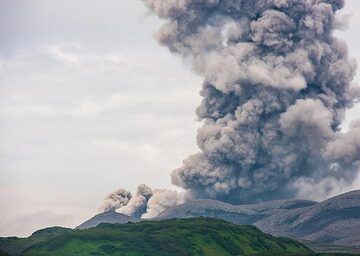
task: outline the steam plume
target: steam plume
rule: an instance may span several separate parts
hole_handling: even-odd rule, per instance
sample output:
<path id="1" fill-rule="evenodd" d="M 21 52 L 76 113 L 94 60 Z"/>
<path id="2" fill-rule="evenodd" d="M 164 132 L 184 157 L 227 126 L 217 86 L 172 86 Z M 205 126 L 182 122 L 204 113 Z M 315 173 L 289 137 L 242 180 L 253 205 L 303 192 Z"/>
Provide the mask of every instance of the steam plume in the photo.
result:
<path id="1" fill-rule="evenodd" d="M 329 188 L 338 181 L 350 184 L 359 171 L 360 149 L 360 125 L 356 122 L 345 135 L 339 128 L 347 108 L 351 108 L 359 96 L 359 89 L 350 85 L 356 71 L 356 63 L 348 57 L 347 46 L 333 35 L 334 30 L 343 25 L 337 20 L 336 12 L 345 6 L 342 0 L 142 0 L 150 9 L 166 22 L 156 34 L 157 40 L 172 52 L 192 60 L 195 71 L 205 77 L 201 94 L 203 100 L 197 110 L 198 117 L 205 124 L 198 130 L 197 143 L 201 152 L 190 156 L 172 174 L 172 183 L 192 192 L 194 196 L 212 198 L 235 203 L 244 203 L 281 198 L 296 197 L 306 185 L 331 180 Z"/>

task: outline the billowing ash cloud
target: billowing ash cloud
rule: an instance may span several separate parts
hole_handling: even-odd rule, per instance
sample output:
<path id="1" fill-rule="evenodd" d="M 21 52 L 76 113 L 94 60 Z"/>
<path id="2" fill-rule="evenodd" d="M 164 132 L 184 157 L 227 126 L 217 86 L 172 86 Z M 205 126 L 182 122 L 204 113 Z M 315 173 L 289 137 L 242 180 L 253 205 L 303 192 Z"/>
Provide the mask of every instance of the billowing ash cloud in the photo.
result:
<path id="1" fill-rule="evenodd" d="M 155 217 L 165 210 L 174 207 L 174 206 L 185 202 L 187 198 L 186 194 L 184 193 L 178 193 L 177 191 L 165 189 L 156 189 L 158 190 L 154 190 L 154 194 L 150 199 L 148 202 L 146 211 L 142 216 L 142 218 L 153 218 Z"/>
<path id="2" fill-rule="evenodd" d="M 172 174 L 172 183 L 192 192 L 194 196 L 213 198 L 235 203 L 244 203 L 297 196 L 307 184 L 315 184 L 329 180 L 328 189 L 338 181 L 351 183 L 359 170 L 360 126 L 358 122 L 345 134 L 338 128 L 344 119 L 345 110 L 352 107 L 359 96 L 359 89 L 350 85 L 356 70 L 356 62 L 349 59 L 346 44 L 333 36 L 334 30 L 343 26 L 334 14 L 344 6 L 344 0 L 142 0 L 148 7 L 166 22 L 156 34 L 157 40 L 171 51 L 193 61 L 194 70 L 205 77 L 201 94 L 203 99 L 196 112 L 204 126 L 198 130 L 197 143 L 201 152 L 190 156 Z"/>
<path id="3" fill-rule="evenodd" d="M 131 192 L 128 191 L 123 189 L 119 189 L 111 193 L 106 196 L 103 204 L 100 208 L 99 211 L 104 212 L 110 211 L 114 211 L 128 204 L 130 200 L 132 197 Z"/>
<path id="4" fill-rule="evenodd" d="M 129 216 L 132 216 L 136 218 L 140 218 L 147 210 L 147 204 L 149 200 L 153 195 L 153 193 L 152 189 L 148 186 L 144 184 L 138 186 L 137 191 L 135 196 L 130 199 L 127 205 L 118 209 L 117 212 L 125 214 Z"/>
<path id="5" fill-rule="evenodd" d="M 110 211 L 114 211 L 131 216 L 137 218 L 153 218 L 163 211 L 176 205 L 184 202 L 190 197 L 185 193 L 180 193 L 176 191 L 172 190 L 164 189 L 160 189 L 152 190 L 148 185 L 142 184 L 137 187 L 136 195 L 132 196 L 131 193 L 124 189 L 120 189 L 110 194 L 106 197 L 102 207 L 99 209 L 103 212 Z"/>

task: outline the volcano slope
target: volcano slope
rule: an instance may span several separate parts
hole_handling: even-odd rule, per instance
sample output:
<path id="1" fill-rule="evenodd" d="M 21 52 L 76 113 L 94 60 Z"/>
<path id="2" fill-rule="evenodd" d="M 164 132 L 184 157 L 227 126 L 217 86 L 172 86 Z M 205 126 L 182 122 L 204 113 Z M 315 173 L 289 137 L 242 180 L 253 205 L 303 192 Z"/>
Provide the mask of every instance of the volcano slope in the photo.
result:
<path id="1" fill-rule="evenodd" d="M 227 220 L 233 223 L 245 225 L 254 225 L 264 232 L 277 236 L 287 236 L 299 239 L 315 241 L 323 243 L 345 246 L 360 246 L 360 190 L 340 195 L 319 203 L 313 201 L 301 200 L 292 200 L 274 201 L 251 205 L 245 205 L 237 206 L 213 200 L 194 200 L 174 207 L 163 212 L 156 218 L 157 220 L 177 218 L 185 218 L 202 216 L 222 219 Z"/>
<path id="2" fill-rule="evenodd" d="M 108 212 L 101 213 L 94 216 L 88 220 L 76 227 L 76 229 L 87 229 L 92 227 L 96 227 L 98 225 L 102 223 L 119 224 L 123 224 L 129 222 L 135 222 L 139 220 L 124 214 L 118 213 L 114 211 L 106 211 Z"/>

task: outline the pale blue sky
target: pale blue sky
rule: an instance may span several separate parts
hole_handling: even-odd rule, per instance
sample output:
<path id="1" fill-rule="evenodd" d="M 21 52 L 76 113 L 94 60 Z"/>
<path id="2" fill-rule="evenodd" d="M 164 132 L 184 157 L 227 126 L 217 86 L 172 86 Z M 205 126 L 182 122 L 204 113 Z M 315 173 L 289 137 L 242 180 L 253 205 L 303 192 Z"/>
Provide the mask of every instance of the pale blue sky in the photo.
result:
<path id="1" fill-rule="evenodd" d="M 172 55 L 165 49 L 157 45 L 151 36 L 160 24 L 157 18 L 148 14 L 140 1 L 112 0 L 31 0 L 25 1 L 1 0 L 0 5 L 0 93 L 0 199 L 1 208 L 0 235 L 27 235 L 36 229 L 53 225 L 74 226 L 95 213 L 105 194 L 119 187 L 133 190 L 137 184 L 145 182 L 154 187 L 171 188 L 169 173 L 189 154 L 196 152 L 195 135 L 199 124 L 195 120 L 195 109 L 201 100 L 198 95 L 201 85 L 201 78 L 194 75 L 180 58 Z M 349 31 L 338 33 L 349 44 L 351 55 L 360 60 L 360 0 L 347 0 L 347 7 L 344 13 L 352 14 Z M 360 117 L 360 107 L 350 112 L 348 120 Z"/>

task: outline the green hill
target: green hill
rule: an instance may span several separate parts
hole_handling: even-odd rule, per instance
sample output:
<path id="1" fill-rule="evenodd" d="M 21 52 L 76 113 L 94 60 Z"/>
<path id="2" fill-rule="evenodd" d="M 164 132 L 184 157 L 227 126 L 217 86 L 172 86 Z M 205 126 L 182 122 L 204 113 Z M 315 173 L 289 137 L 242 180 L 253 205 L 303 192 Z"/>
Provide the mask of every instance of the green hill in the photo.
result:
<path id="1" fill-rule="evenodd" d="M 287 255 L 290 253 L 300 253 L 307 254 L 310 250 L 301 244 L 292 240 L 284 238 L 275 238 L 269 235 L 264 234 L 258 229 L 252 226 L 241 226 L 232 224 L 222 220 L 199 218 L 193 219 L 181 219 L 156 222 L 151 221 L 146 222 L 123 224 L 102 224 L 95 228 L 70 232 L 61 235 L 39 244 L 34 245 L 27 249 L 22 255 L 31 256 L 68 256 L 75 255 L 80 256 L 91 255 L 142 256 L 146 255 L 151 256 L 159 256 L 168 255 L 177 256 L 190 255 L 188 256 L 202 255 L 206 256 L 249 255 L 267 252 L 271 252 L 275 255 Z"/>
<path id="2" fill-rule="evenodd" d="M 17 243 L 23 251 L 19 254 L 19 252 L 11 253 L 11 255 L 32 256 L 127 256 L 228 256 L 242 255 L 281 256 L 293 255 L 304 256 L 315 255 L 306 247 L 300 243 L 287 238 L 277 238 L 263 233 L 254 226 L 240 226 L 222 220 L 205 218 L 194 218 L 192 219 L 178 219 L 162 221 L 145 221 L 137 223 L 119 224 L 101 224 L 95 228 L 83 230 L 73 230 L 57 228 L 46 229 L 34 233 L 31 237 L 24 239 L 9 238 L 13 247 Z M 1 250 L 9 252 L 2 245 Z M 1 244 L 6 244 L 4 239 Z"/>
<path id="3" fill-rule="evenodd" d="M 47 228 L 39 230 L 33 233 L 30 237 L 26 238 L 9 237 L 5 238 L 0 238 L 0 256 L 11 255 L 19 255 L 22 251 L 31 246 L 40 242 L 43 242 L 59 235 L 73 230 L 71 229 L 59 227 L 50 227 L 52 228 Z"/>

